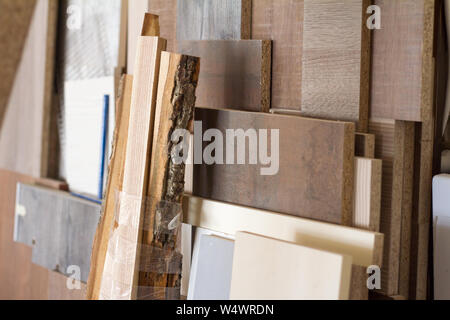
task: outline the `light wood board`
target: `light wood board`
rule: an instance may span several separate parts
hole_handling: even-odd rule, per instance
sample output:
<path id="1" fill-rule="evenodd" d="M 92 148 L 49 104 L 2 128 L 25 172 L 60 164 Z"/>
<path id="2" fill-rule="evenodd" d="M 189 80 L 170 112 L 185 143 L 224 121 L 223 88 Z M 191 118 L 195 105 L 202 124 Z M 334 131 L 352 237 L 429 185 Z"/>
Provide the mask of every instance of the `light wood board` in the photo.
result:
<path id="1" fill-rule="evenodd" d="M 194 195 L 214 200 L 222 201 L 324 221 L 346 225 L 350 225 L 352 220 L 354 163 L 354 124 L 350 123 L 319 120 L 291 116 L 224 110 L 197 108 L 195 117 L 196 121 L 202 121 L 203 133 L 212 128 L 217 129 L 225 135 L 225 130 L 242 129 L 268 130 L 268 146 L 277 147 L 278 141 L 270 142 L 279 132 L 279 170 L 276 172 L 276 163 L 272 160 L 273 172 L 266 172 L 274 175 L 262 175 L 262 169 L 269 167 L 257 161 L 257 165 L 249 164 L 249 160 L 245 161 L 246 165 L 232 165 L 208 164 L 194 165 Z M 278 151 L 269 147 L 268 154 L 273 153 L 275 160 Z M 194 148 L 201 146 L 201 141 L 194 141 Z M 245 150 L 247 155 L 250 148 L 247 143 Z"/>
<path id="2" fill-rule="evenodd" d="M 127 44 L 127 74 L 134 75 L 134 68 L 136 53 L 138 39 L 141 34 L 145 13 L 149 12 L 148 11 L 149 0 L 128 0 L 128 13 Z"/>
<path id="3" fill-rule="evenodd" d="M 301 110 L 303 115 L 328 119 L 354 121 L 361 132 L 365 132 L 368 126 L 369 100 L 370 41 L 370 31 L 366 26 L 365 21 L 366 11 L 369 4 L 369 0 L 353 0 L 341 1 L 319 0 L 304 0 L 304 12 L 302 66 L 302 97 Z"/>
<path id="4" fill-rule="evenodd" d="M 200 107 L 217 108 L 227 108 L 240 110 L 269 112 L 270 106 L 271 70 L 271 42 L 255 40 L 230 40 L 226 41 L 178 41 L 178 52 L 189 55 L 200 57 L 202 62 L 202 71 L 200 75 L 196 106 Z"/>
<path id="5" fill-rule="evenodd" d="M 347 300 L 349 295 L 352 257 L 318 250 L 292 243 L 243 232 L 238 232 L 236 235 L 230 296 L 230 300 Z"/>
<path id="6" fill-rule="evenodd" d="M 294 242 L 298 244 L 344 255 L 350 255 L 353 259 L 353 264 L 367 267 L 373 265 L 382 266 L 383 235 L 379 233 L 301 218 L 220 202 L 193 197 L 185 197 L 183 202 L 184 222 L 194 226 L 219 232 L 234 236 L 239 231 L 245 231 L 279 239 L 285 241 Z"/>
<path id="7" fill-rule="evenodd" d="M 178 0 L 177 9 L 177 40 L 233 40 L 250 39 L 251 25 L 251 0 Z"/>

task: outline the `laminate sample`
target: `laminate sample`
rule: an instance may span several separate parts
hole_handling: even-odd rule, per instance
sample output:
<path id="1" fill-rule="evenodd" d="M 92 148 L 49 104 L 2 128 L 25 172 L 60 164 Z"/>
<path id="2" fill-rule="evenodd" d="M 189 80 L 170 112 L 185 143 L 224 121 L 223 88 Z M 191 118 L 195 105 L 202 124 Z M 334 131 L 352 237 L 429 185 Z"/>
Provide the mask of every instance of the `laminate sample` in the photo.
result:
<path id="1" fill-rule="evenodd" d="M 383 241 L 383 235 L 379 233 L 306 219 L 273 212 L 250 208 L 216 201 L 208 200 L 190 196 L 184 198 L 183 204 L 184 222 L 194 226 L 223 233 L 232 236 L 241 230 L 291 242 L 296 242 L 297 244 L 339 254 L 352 256 L 353 264 L 360 266 L 382 265 Z"/>
<path id="2" fill-rule="evenodd" d="M 432 116 L 432 107 L 427 101 L 433 94 L 433 86 L 430 82 L 434 75 L 433 62 L 434 22 L 435 0 L 411 0 L 403 1 L 375 0 L 374 4 L 379 6 L 382 14 L 382 29 L 374 31 L 373 36 L 372 60 L 373 58 L 371 94 L 371 117 L 378 118 L 412 121 L 421 121 Z"/>
<path id="3" fill-rule="evenodd" d="M 195 119 L 202 122 L 202 128 L 197 128 L 197 137 L 201 137 L 211 129 L 218 129 L 207 134 L 216 133 L 219 138 L 227 136 L 223 144 L 215 143 L 216 154 L 211 165 L 194 157 L 194 163 L 204 163 L 194 165 L 194 195 L 214 200 L 222 201 L 329 222 L 348 225 L 352 222 L 354 162 L 354 125 L 350 123 L 319 120 L 288 116 L 225 110 L 220 110 L 197 108 Z M 212 147 L 203 142 L 206 149 L 198 151 L 202 146 L 202 141 L 194 138 L 195 155 L 208 154 Z M 231 147 L 237 139 L 239 152 L 236 162 L 235 151 Z M 260 142 L 265 140 L 267 144 L 261 143 L 259 162 L 257 149 L 258 133 Z M 273 158 L 267 158 L 269 152 L 264 150 L 268 145 Z M 235 139 L 240 133 L 242 138 Z M 223 146 L 228 146 L 226 151 Z"/>
<path id="4" fill-rule="evenodd" d="M 251 0 L 178 0 L 177 7 L 177 40 L 233 40 L 250 39 L 251 19 Z"/>
<path id="5" fill-rule="evenodd" d="M 230 296 L 230 300 L 270 300 L 274 299 L 287 300 L 348 300 L 352 257 L 318 250 L 292 243 L 243 232 L 238 232 L 236 235 Z"/>
<path id="6" fill-rule="evenodd" d="M 363 0 L 332 1 L 328 0 L 304 0 L 304 13 L 302 66 L 302 99 L 301 110 L 303 115 L 328 119 L 354 121 L 361 132 L 365 132 L 368 126 L 369 100 L 370 41 L 370 32 L 365 23 L 365 16 L 369 1 Z"/>
<path id="7" fill-rule="evenodd" d="M 252 39 L 265 40 L 272 40 L 273 44 L 272 78 L 271 107 L 274 109 L 300 110 L 301 106 L 302 62 L 303 34 L 304 0 L 257 0 L 252 2 Z"/>
<path id="8" fill-rule="evenodd" d="M 226 108 L 253 111 L 269 112 L 270 107 L 271 55 L 271 42 L 255 40 L 230 40 L 228 41 L 178 41 L 178 52 L 188 55 L 200 57 L 202 62 L 202 70 L 199 81 L 196 106 L 212 108 Z"/>

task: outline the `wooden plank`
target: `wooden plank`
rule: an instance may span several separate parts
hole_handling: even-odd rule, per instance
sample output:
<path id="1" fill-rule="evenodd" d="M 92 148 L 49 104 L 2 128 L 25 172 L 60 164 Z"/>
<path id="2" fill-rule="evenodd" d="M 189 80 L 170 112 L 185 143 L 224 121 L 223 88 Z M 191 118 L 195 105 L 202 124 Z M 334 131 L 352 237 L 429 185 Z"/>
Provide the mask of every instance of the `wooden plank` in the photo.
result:
<path id="1" fill-rule="evenodd" d="M 54 30 L 49 29 L 51 20 L 54 28 L 56 24 L 56 2 L 52 0 L 38 0 L 36 5 L 23 50 L 22 58 L 18 66 L 14 83 L 9 98 L 0 136 L 0 150 L 8 150 L 0 155 L 0 166 L 6 169 L 37 177 L 41 176 L 41 171 L 46 162 L 46 145 L 42 143 L 48 136 L 48 114 L 53 90 L 51 78 L 53 73 L 51 56 L 50 52 L 54 49 L 54 41 L 50 41 L 55 34 Z M 28 117 L 23 117 L 24 113 Z"/>
<path id="2" fill-rule="evenodd" d="M 1 131 L 3 120 L 10 95 L 16 75 L 17 68 L 18 68 L 34 11 L 36 4 L 36 0 L 31 1 L 27 0 L 5 0 L 0 2 L 0 19 L 5 27 L 0 32 L 0 77 L 2 80 L 0 86 L 0 131 Z"/>
<path id="3" fill-rule="evenodd" d="M 303 115 L 338 120 L 353 121 L 357 123 L 357 127 L 361 132 L 365 132 L 368 126 L 369 100 L 370 40 L 370 31 L 366 26 L 365 21 L 366 11 L 369 4 L 369 0 L 349 0 L 342 2 L 326 0 L 304 0 L 304 19 L 302 67 L 302 101 L 301 108 Z"/>
<path id="4" fill-rule="evenodd" d="M 271 68 L 271 41 L 250 40 L 240 41 L 229 40 L 227 41 L 178 41 L 178 49 L 179 53 L 200 57 L 202 61 L 202 71 L 200 75 L 196 106 L 215 108 L 223 108 L 269 112 L 270 106 Z"/>
<path id="5" fill-rule="evenodd" d="M 382 29 L 374 31 L 373 44 L 373 53 L 371 113 L 371 117 L 411 121 L 422 121 L 426 118 L 430 118 L 432 114 L 432 108 L 423 101 L 424 96 L 432 94 L 432 88 L 429 81 L 433 76 L 432 63 L 434 35 L 434 0 L 422 0 L 418 1 L 412 0 L 403 1 L 375 0 L 374 4 L 380 7 L 382 14 Z"/>
<path id="6" fill-rule="evenodd" d="M 379 233 L 327 223 L 266 211 L 194 197 L 185 197 L 183 201 L 184 222 L 194 226 L 234 236 L 239 231 L 245 231 L 283 240 L 301 245 L 335 253 L 352 256 L 353 264 L 361 266 L 382 265 L 383 235 Z"/>
<path id="7" fill-rule="evenodd" d="M 88 277 L 90 262 L 90 254 L 97 224 L 100 217 L 100 205 L 95 203 L 80 199 L 64 192 L 23 184 L 19 184 L 17 188 L 14 234 L 14 241 L 22 243 L 33 248 L 32 262 L 49 270 L 57 271 L 67 275 L 69 266 L 78 266 L 80 270 L 80 281 L 86 282 Z"/>
<path id="8" fill-rule="evenodd" d="M 355 187 L 353 227 L 356 227 L 372 231 L 379 232 L 380 230 L 381 189 L 382 184 L 381 180 L 382 176 L 382 161 L 380 160 L 360 158 L 355 158 Z"/>
<path id="9" fill-rule="evenodd" d="M 349 295 L 352 257 L 318 250 L 292 243 L 243 232 L 238 232 L 236 235 L 230 296 L 230 300 L 246 300 L 250 299 L 263 300 L 347 300 Z"/>
<path id="10" fill-rule="evenodd" d="M 15 243 L 13 239 L 14 225 L 14 218 L 16 199 L 16 189 L 17 183 L 24 183 L 31 184 L 40 182 L 37 179 L 27 176 L 11 172 L 0 170 L 0 180 L 2 187 L 2 191 L 0 194 L 0 298 L 7 300 L 28 300 L 62 299 L 65 297 L 72 299 L 78 299 L 82 297 L 82 291 L 78 290 L 68 290 L 66 286 L 67 278 L 57 273 L 55 278 L 53 273 L 31 262 L 32 248 L 19 243 Z"/>
<path id="11" fill-rule="evenodd" d="M 97 228 L 92 251 L 91 266 L 87 289 L 87 300 L 98 300 L 103 271 L 112 224 L 115 214 L 117 197 L 116 192 L 122 192 L 124 163 L 125 163 L 128 134 L 131 101 L 133 77 L 129 75 L 124 75 L 121 81 L 119 93 L 117 100 L 116 115 L 116 123 L 113 141 L 113 148 L 108 171 L 108 175 L 104 206 L 102 208 L 102 214 L 100 222 Z"/>
<path id="12" fill-rule="evenodd" d="M 178 0 L 177 11 L 177 40 L 235 40 L 250 39 L 251 27 L 251 10 L 252 0 L 227 0 L 223 1 L 211 0 Z"/>
<path id="13" fill-rule="evenodd" d="M 141 34 L 142 28 L 142 24 L 144 20 L 145 13 L 148 13 L 148 8 L 149 0 L 128 0 L 128 19 L 127 52 L 127 74 L 134 75 L 134 68 L 136 53 L 138 39 Z"/>
<path id="14" fill-rule="evenodd" d="M 176 50 L 176 41 L 177 7 L 177 0 L 148 0 L 148 11 L 153 14 L 159 16 L 159 18 L 161 37 L 167 40 L 167 50 L 173 52 Z"/>
<path id="15" fill-rule="evenodd" d="M 302 66 L 303 30 L 304 0 L 258 0 L 253 2 L 252 7 L 252 39 L 264 40 L 269 39 L 273 40 L 272 83 L 272 101 L 271 105 L 273 109 L 283 109 L 300 111 L 301 103 L 301 96 Z"/>
<path id="16" fill-rule="evenodd" d="M 113 299 L 119 297 L 127 299 L 131 299 L 136 297 L 138 274 L 136 268 L 139 264 L 137 258 L 139 254 L 138 244 L 140 243 L 139 232 L 141 225 L 141 217 L 145 204 L 144 200 L 147 195 L 149 165 L 151 150 L 151 143 L 153 135 L 153 123 L 156 104 L 157 89 L 159 73 L 160 55 L 166 44 L 165 40 L 157 37 L 141 37 L 138 40 L 131 103 L 130 116 L 123 182 L 123 194 L 118 210 L 118 219 L 115 231 L 119 238 L 110 237 L 109 247 L 115 243 L 115 257 L 111 254 L 106 257 L 100 294 L 100 298 Z M 115 264 L 122 262 L 115 260 L 125 256 L 132 257 L 129 265 L 125 273 L 115 268 Z M 112 290 L 113 286 L 121 286 L 118 292 Z M 134 221 L 131 225 L 129 221 Z"/>
<path id="17" fill-rule="evenodd" d="M 199 58 L 165 52 L 162 53 L 154 131 L 151 165 L 146 213 L 144 217 L 143 248 L 140 265 L 149 266 L 150 270 L 139 270 L 139 286 L 142 290 L 138 293 L 140 298 L 149 298 L 153 300 L 180 299 L 181 261 L 182 257 L 177 246 L 178 229 L 182 227 L 179 219 L 178 221 L 179 228 L 170 225 L 177 222 L 177 215 L 181 213 L 181 205 L 184 189 L 185 164 L 176 162 L 173 157 L 175 149 L 183 137 L 179 137 L 177 141 L 172 141 L 171 134 L 177 130 L 188 130 L 192 124 L 195 105 L 195 95 L 200 67 L 200 62 Z M 157 261 L 164 261 L 166 266 L 156 269 L 151 265 Z"/>
<path id="18" fill-rule="evenodd" d="M 197 134 L 198 140 L 194 141 L 194 146 L 201 147 L 200 134 L 212 128 L 217 129 L 226 137 L 225 130 L 242 129 L 251 135 L 252 130 L 256 130 L 255 137 L 259 129 L 270 131 L 272 155 L 276 158 L 279 153 L 278 167 L 273 160 L 271 169 L 257 161 L 255 165 L 250 164 L 242 165 L 199 164 L 194 166 L 194 195 L 210 199 L 232 203 L 340 224 L 351 225 L 352 214 L 354 163 L 354 125 L 349 123 L 309 119 L 300 117 L 236 111 L 196 108 L 196 121 L 202 121 L 202 128 Z M 236 137 L 232 135 L 225 139 L 224 145 L 231 144 Z M 245 152 L 253 148 L 257 138 L 250 144 L 243 146 Z M 277 131 L 280 138 L 277 142 Z M 197 162 L 201 159 L 193 159 Z M 236 163 L 235 159 L 231 162 Z"/>
<path id="19" fill-rule="evenodd" d="M 371 134 L 356 133 L 355 136 L 355 154 L 357 157 L 374 158 L 375 158 L 375 135 Z"/>

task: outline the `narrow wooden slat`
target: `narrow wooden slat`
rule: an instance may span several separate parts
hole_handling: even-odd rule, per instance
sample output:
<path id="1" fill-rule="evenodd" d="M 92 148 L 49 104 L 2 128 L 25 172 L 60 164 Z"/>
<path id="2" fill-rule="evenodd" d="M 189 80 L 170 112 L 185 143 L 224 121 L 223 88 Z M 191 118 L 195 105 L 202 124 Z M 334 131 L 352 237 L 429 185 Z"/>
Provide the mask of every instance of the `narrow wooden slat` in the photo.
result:
<path id="1" fill-rule="evenodd" d="M 328 0 L 304 0 L 304 11 L 303 52 L 302 100 L 301 110 L 304 115 L 336 120 L 355 121 L 360 132 L 366 132 L 368 124 L 369 90 L 370 48 L 370 31 L 365 24 L 365 14 L 370 1 L 364 0 L 332 1 Z"/>
<path id="2" fill-rule="evenodd" d="M 271 70 L 271 42 L 255 40 L 230 40 L 226 41 L 178 41 L 178 51 L 183 54 L 200 57 L 202 61 L 202 71 L 200 75 L 196 105 L 201 107 L 237 109 L 251 111 L 257 111 L 269 112 L 270 106 Z"/>
<path id="3" fill-rule="evenodd" d="M 172 52 L 176 50 L 176 42 L 177 8 L 177 0 L 148 0 L 148 11 L 153 14 L 159 16 L 160 27 L 161 37 L 167 40 L 167 50 Z"/>
<path id="4" fill-rule="evenodd" d="M 374 158 L 375 158 L 375 135 L 371 134 L 356 133 L 355 136 L 355 154 L 357 157 Z"/>

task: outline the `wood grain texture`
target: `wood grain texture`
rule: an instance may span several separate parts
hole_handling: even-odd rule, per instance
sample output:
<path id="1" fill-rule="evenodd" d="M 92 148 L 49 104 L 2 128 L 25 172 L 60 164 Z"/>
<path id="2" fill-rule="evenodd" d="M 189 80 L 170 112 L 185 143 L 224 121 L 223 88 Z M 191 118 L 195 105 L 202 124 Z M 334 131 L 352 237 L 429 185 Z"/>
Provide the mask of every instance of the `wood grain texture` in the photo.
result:
<path id="1" fill-rule="evenodd" d="M 138 253 L 139 235 L 141 216 L 143 214 L 144 200 L 147 194 L 149 167 L 154 116 L 156 105 L 157 88 L 159 73 L 160 55 L 166 44 L 166 40 L 156 37 L 139 37 L 137 48 L 131 103 L 130 116 L 123 181 L 123 193 L 125 198 L 121 198 L 121 202 L 118 212 L 118 221 L 113 231 L 118 229 L 119 238 L 111 238 L 108 246 L 114 245 L 116 240 L 116 250 L 117 260 L 126 256 L 137 257 Z M 126 272 L 120 272 L 115 267 L 114 259 L 107 255 L 103 275 L 100 298 L 115 299 L 117 293 L 113 289 L 113 283 L 120 283 L 124 286 L 118 296 L 128 299 L 134 298 L 136 294 L 138 275 L 135 269 L 139 264 L 132 258 Z M 126 241 L 119 241 L 120 236 L 125 237 Z M 130 221 L 134 221 L 130 226 Z"/>
<path id="2" fill-rule="evenodd" d="M 148 9 L 149 0 L 128 0 L 128 17 L 127 40 L 127 74 L 134 75 L 134 68 L 136 53 L 137 43 L 138 39 L 141 34 L 145 13 L 149 12 Z"/>
<path id="3" fill-rule="evenodd" d="M 352 258 L 348 256 L 344 256 L 299 245 L 291 242 L 287 242 L 239 231 L 236 235 L 230 296 L 230 300 L 246 300 L 250 299 L 263 300 L 347 300 L 349 296 L 349 290 Z"/>
<path id="4" fill-rule="evenodd" d="M 115 215 L 117 195 L 116 193 L 122 190 L 123 183 L 124 165 L 126 154 L 127 143 L 131 101 L 133 77 L 129 75 L 124 75 L 119 86 L 119 93 L 116 104 L 116 124 L 114 133 L 112 153 L 109 164 L 107 184 L 105 198 L 105 203 L 102 208 L 102 215 L 99 223 L 97 229 L 92 250 L 91 265 L 87 288 L 86 300 L 98 300 L 103 270 L 107 252 L 108 243 L 110 236 L 110 232 Z"/>
<path id="5" fill-rule="evenodd" d="M 177 7 L 177 0 L 148 0 L 148 11 L 151 13 L 159 16 L 159 18 L 161 37 L 167 40 L 167 50 L 173 52 L 176 50 L 176 41 Z"/>
<path id="6" fill-rule="evenodd" d="M 255 40 L 230 40 L 226 41 L 178 41 L 178 51 L 183 54 L 200 57 L 202 62 L 202 70 L 200 74 L 199 85 L 197 92 L 197 106 L 213 108 L 224 108 L 269 112 L 270 106 L 271 68 L 271 42 Z"/>
<path id="7" fill-rule="evenodd" d="M 17 183 L 37 183 L 37 179 L 11 172 L 0 170 L 0 179 L 1 183 L 0 202 L 0 298 L 8 300 L 30 299 L 35 300 L 58 299 L 66 298 L 75 300 L 83 297 L 82 291 L 76 290 L 71 291 L 67 290 L 66 283 L 67 279 L 63 276 L 49 271 L 39 266 L 32 264 L 31 259 L 32 252 L 31 248 L 13 241 L 14 221 L 16 190 Z"/>
<path id="8" fill-rule="evenodd" d="M 340 254 L 352 256 L 354 264 L 359 266 L 382 265 L 383 235 L 379 233 L 306 219 L 273 212 L 214 201 L 191 196 L 184 198 L 183 205 L 184 221 L 194 226 L 234 236 L 237 232 L 242 230 L 290 242 L 295 242 L 302 245 Z"/>
<path id="9" fill-rule="evenodd" d="M 326 0 L 304 0 L 304 19 L 302 67 L 302 99 L 301 110 L 304 115 L 308 116 L 338 120 L 353 121 L 357 123 L 357 128 L 362 132 L 366 132 L 368 123 L 370 51 L 370 31 L 363 22 L 369 1 L 363 0 L 349 0 L 341 2 Z"/>
<path id="10" fill-rule="evenodd" d="M 76 266 L 80 268 L 79 281 L 87 282 L 90 264 L 90 255 L 96 227 L 100 217 L 100 205 L 71 195 L 69 193 L 25 184 L 18 184 L 15 215 L 14 240 L 33 248 L 32 262 L 47 269 L 67 274 L 70 266 Z"/>
<path id="11" fill-rule="evenodd" d="M 434 34 L 434 0 L 411 0 L 403 1 L 375 0 L 374 4 L 381 8 L 382 16 L 382 29 L 374 31 L 373 40 L 373 53 L 371 113 L 372 117 L 411 121 L 422 121 L 426 118 L 430 118 L 432 114 L 432 108 L 423 100 L 428 96 L 432 95 L 431 79 L 434 73 L 432 65 Z"/>
<path id="12" fill-rule="evenodd" d="M 0 167 L 40 178 L 42 167 L 44 167 L 46 153 L 43 143 L 48 137 L 48 116 L 52 85 L 50 74 L 54 71 L 49 68 L 52 64 L 48 59 L 50 55 L 47 54 L 54 43 L 49 42 L 49 20 L 57 18 L 54 14 L 55 6 L 53 0 L 38 0 L 36 5 L 23 52 L 22 58 L 19 64 L 7 107 L 0 136 Z"/>
<path id="13" fill-rule="evenodd" d="M 382 270 L 382 292 L 387 295 L 398 295 L 400 254 L 402 227 L 402 216 L 408 212 L 403 213 L 403 199 L 407 199 L 409 190 L 405 184 L 405 174 L 413 168 L 408 165 L 415 153 L 410 149 L 411 142 L 414 138 L 410 130 L 413 123 L 401 121 L 382 120 L 378 119 L 377 122 L 373 121 L 370 125 L 370 132 L 377 135 L 376 157 L 383 160 L 382 194 L 381 211 L 381 232 L 385 234 L 384 263 Z"/>
<path id="14" fill-rule="evenodd" d="M 30 25 L 36 4 L 36 0 L 31 1 L 27 0 L 2 0 L 0 3 L 0 21 L 2 21 L 2 27 L 0 33 L 0 77 L 2 80 L 0 86 L 0 131 L 1 131 L 3 120 L 11 91 L 15 80 L 17 69 L 19 65 Z"/>
<path id="15" fill-rule="evenodd" d="M 256 130 L 263 129 L 269 132 L 272 140 L 277 129 L 279 133 L 279 171 L 272 175 L 262 175 L 260 169 L 266 166 L 249 164 L 243 165 L 211 165 L 203 164 L 194 166 L 194 195 L 215 200 L 222 201 L 314 219 L 347 225 L 351 225 L 352 211 L 354 164 L 354 125 L 350 123 L 316 120 L 291 116 L 264 114 L 246 112 L 197 108 L 195 117 L 196 121 L 202 121 L 203 133 L 210 129 L 217 129 L 225 135 L 225 131 L 231 129 Z M 246 144 L 245 149 L 246 155 L 250 147 Z M 224 145 L 233 142 L 225 139 Z M 276 141 L 268 144 L 275 147 Z M 194 141 L 194 148 L 200 142 Z"/>
<path id="16" fill-rule="evenodd" d="M 172 141 L 172 133 L 178 130 L 187 130 L 192 127 L 192 123 L 195 106 L 195 91 L 197 86 L 200 69 L 200 62 L 199 58 L 165 52 L 163 52 L 161 58 L 161 67 L 159 75 L 158 93 L 155 117 L 150 175 L 148 191 L 148 199 L 143 223 L 144 227 L 142 241 L 144 245 L 140 265 L 149 266 L 150 270 L 139 270 L 139 286 L 142 290 L 137 297 L 142 299 L 163 300 L 180 299 L 182 257 L 178 245 L 178 228 L 171 226 L 179 213 L 176 208 L 181 206 L 184 189 L 185 163 L 176 164 L 173 157 L 176 146 L 183 140 L 181 136 L 178 141 Z M 154 268 L 155 261 L 165 261 L 164 265 L 158 269 Z"/>
<path id="17" fill-rule="evenodd" d="M 251 0 L 178 0 L 177 7 L 177 40 L 235 40 L 250 39 L 251 25 Z"/>
<path id="18" fill-rule="evenodd" d="M 264 40 L 268 39 L 272 40 L 273 44 L 272 85 L 272 100 L 271 105 L 273 109 L 300 110 L 301 103 L 302 64 L 303 30 L 304 0 L 255 0 L 252 5 L 252 39 Z"/>

